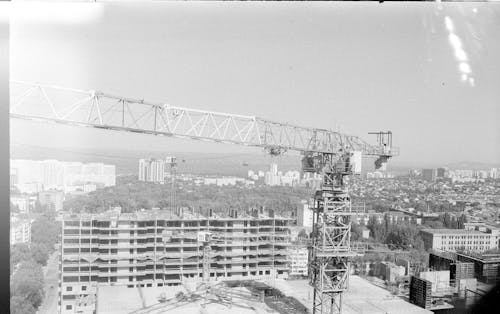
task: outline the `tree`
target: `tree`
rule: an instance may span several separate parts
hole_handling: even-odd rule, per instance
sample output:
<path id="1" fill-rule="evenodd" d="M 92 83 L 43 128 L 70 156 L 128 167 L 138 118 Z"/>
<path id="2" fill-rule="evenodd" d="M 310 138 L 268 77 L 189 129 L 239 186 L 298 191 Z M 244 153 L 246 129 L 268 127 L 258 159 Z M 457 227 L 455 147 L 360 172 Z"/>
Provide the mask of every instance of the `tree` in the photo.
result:
<path id="1" fill-rule="evenodd" d="M 15 265 L 16 265 L 22 261 L 25 261 L 30 259 L 31 258 L 31 254 L 29 246 L 25 243 L 20 243 L 12 246 L 11 245 L 10 256 L 10 266 L 11 272 L 13 272 Z"/>
<path id="2" fill-rule="evenodd" d="M 10 313 L 13 314 L 32 314 L 36 313 L 36 310 L 31 303 L 27 302 L 23 297 L 19 296 L 12 296 L 10 300 Z"/>
<path id="3" fill-rule="evenodd" d="M 42 205 L 40 201 L 38 200 L 35 201 L 35 202 L 33 211 L 37 213 L 43 213 L 48 211 L 47 205 Z"/>
<path id="4" fill-rule="evenodd" d="M 451 215 L 447 212 L 443 215 L 443 222 L 445 227 L 447 228 L 456 229 L 459 227 L 459 223 L 456 217 Z"/>
<path id="5" fill-rule="evenodd" d="M 387 244 L 392 244 L 398 247 L 407 249 L 412 248 L 416 249 L 423 250 L 423 242 L 419 234 L 419 230 L 415 226 L 410 224 L 405 223 L 403 224 L 396 224 L 390 225 L 385 242 Z"/>
<path id="6" fill-rule="evenodd" d="M 11 296 L 18 296 L 24 299 L 36 309 L 39 307 L 43 299 L 44 294 L 43 285 L 43 275 L 42 271 L 41 266 L 37 264 L 33 261 L 22 262 L 17 272 L 12 276 L 11 283 Z"/>
<path id="7" fill-rule="evenodd" d="M 41 243 L 33 243 L 31 247 L 31 255 L 34 261 L 44 266 L 48 263 L 47 262 L 51 248 L 47 247 L 47 244 Z"/>
<path id="8" fill-rule="evenodd" d="M 359 241 L 363 239 L 362 236 L 362 227 L 355 223 L 352 223 L 351 226 L 351 240 L 354 241 Z"/>
<path id="9" fill-rule="evenodd" d="M 375 216 L 371 216 L 369 220 L 367 226 L 367 227 L 370 231 L 371 234 L 376 241 L 381 242 L 385 242 L 385 240 L 387 236 L 387 225 L 388 225 L 386 221 L 381 224 L 379 223 L 378 222 Z"/>
<path id="10" fill-rule="evenodd" d="M 464 229 L 465 227 L 465 223 L 467 223 L 468 222 L 467 217 L 465 214 L 462 214 L 458 219 L 458 228 L 460 229 Z"/>
<path id="11" fill-rule="evenodd" d="M 218 212 L 233 208 L 244 210 L 262 205 L 274 209 L 277 214 L 290 213 L 298 206 L 302 206 L 301 199 L 309 198 L 311 191 L 301 187 L 259 186 L 245 190 L 240 186 L 199 186 L 193 185 L 179 181 L 176 189 L 177 205 L 186 207 L 197 208 L 202 204 L 204 208 L 211 208 Z M 77 211 L 96 212 L 102 212 L 112 206 L 120 206 L 123 212 L 133 212 L 143 207 L 147 209 L 153 207 L 170 208 L 170 186 L 150 183 L 124 180 L 119 182 L 116 186 L 100 190 L 76 197 L 68 198 L 64 203 L 65 208 Z"/>
<path id="12" fill-rule="evenodd" d="M 444 228 L 444 225 L 442 221 L 440 220 L 428 220 L 424 222 L 424 225 L 429 228 L 434 229 L 439 229 Z"/>
<path id="13" fill-rule="evenodd" d="M 58 240 L 60 233 L 61 227 L 59 222 L 55 221 L 55 217 L 52 216 L 52 214 L 47 213 L 40 216 L 33 222 L 32 227 L 32 243 L 41 243 L 45 245 L 50 251 Z"/>
<path id="14" fill-rule="evenodd" d="M 308 234 L 305 229 L 301 229 L 299 233 L 298 234 L 298 238 L 301 238 L 305 239 L 309 238 Z"/>
<path id="15" fill-rule="evenodd" d="M 19 207 L 11 202 L 10 203 L 10 211 L 14 213 L 18 213 L 20 212 Z"/>

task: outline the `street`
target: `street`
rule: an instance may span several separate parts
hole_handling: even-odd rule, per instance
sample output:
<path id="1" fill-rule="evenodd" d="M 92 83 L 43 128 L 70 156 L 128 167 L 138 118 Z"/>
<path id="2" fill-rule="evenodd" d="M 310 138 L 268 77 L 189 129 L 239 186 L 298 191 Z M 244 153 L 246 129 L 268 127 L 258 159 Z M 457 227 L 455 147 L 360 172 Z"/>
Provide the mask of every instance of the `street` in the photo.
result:
<path id="1" fill-rule="evenodd" d="M 51 254 L 47 262 L 47 266 L 44 269 L 44 285 L 45 297 L 42 304 L 37 312 L 39 314 L 57 314 L 57 307 L 58 297 L 57 293 L 58 289 L 58 266 L 59 250 L 57 250 Z"/>

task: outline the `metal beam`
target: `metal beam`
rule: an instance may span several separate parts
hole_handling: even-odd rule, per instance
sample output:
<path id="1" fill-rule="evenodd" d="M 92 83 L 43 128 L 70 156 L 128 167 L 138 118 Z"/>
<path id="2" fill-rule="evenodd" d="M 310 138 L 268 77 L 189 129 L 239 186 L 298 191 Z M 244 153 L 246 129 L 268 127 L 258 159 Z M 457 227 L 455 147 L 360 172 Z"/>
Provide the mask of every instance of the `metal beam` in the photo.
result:
<path id="1" fill-rule="evenodd" d="M 310 153 L 325 153 L 336 154 L 347 151 L 361 151 L 366 155 L 377 156 L 386 155 L 391 156 L 398 152 L 394 149 L 390 150 L 380 145 L 371 145 L 357 137 L 325 129 L 311 128 L 264 119 L 254 116 L 233 114 L 186 108 L 119 96 L 91 90 L 87 91 L 48 85 L 11 81 L 11 100 L 10 117 L 15 118 L 58 123 L 103 129 L 176 137 L 260 147 L 280 153 L 289 150 Z"/>

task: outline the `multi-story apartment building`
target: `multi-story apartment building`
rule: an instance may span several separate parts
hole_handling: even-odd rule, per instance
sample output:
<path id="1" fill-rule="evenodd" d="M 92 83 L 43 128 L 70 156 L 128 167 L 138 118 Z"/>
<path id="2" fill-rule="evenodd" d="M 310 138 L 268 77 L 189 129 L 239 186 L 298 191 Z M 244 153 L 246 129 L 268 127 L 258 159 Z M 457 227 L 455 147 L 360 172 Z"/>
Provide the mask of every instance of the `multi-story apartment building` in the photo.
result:
<path id="1" fill-rule="evenodd" d="M 35 208 L 36 199 L 37 198 L 29 195 L 12 195 L 11 193 L 10 201 L 13 205 L 17 207 L 20 213 L 28 213 Z"/>
<path id="2" fill-rule="evenodd" d="M 86 164 L 78 162 L 63 162 L 55 160 L 34 161 L 32 160 L 11 160 L 10 166 L 11 170 L 11 185 L 15 187 L 22 193 L 36 193 L 43 191 L 55 189 L 67 192 L 74 190 L 77 187 L 82 187 L 86 184 L 92 183 L 98 186 L 114 186 L 116 182 L 115 165 L 108 165 L 101 163 L 92 163 Z"/>
<path id="3" fill-rule="evenodd" d="M 445 178 L 446 176 L 447 169 L 445 168 L 437 168 L 436 173 L 436 177 L 439 178 Z"/>
<path id="4" fill-rule="evenodd" d="M 353 223 L 366 226 L 372 217 L 376 222 L 380 224 L 384 222 L 384 213 L 380 213 L 372 211 L 370 211 L 366 213 L 357 213 L 359 214 L 353 216 L 352 219 Z"/>
<path id="5" fill-rule="evenodd" d="M 92 313 L 95 309 L 94 300 L 99 286 L 122 285 L 130 288 L 175 285 L 179 285 L 186 281 L 201 281 L 204 273 L 203 258 L 210 254 L 209 280 L 273 278 L 287 278 L 289 271 L 288 249 L 290 244 L 290 230 L 291 218 L 278 217 L 272 213 L 265 215 L 255 212 L 238 216 L 235 211 L 230 215 L 218 216 L 214 214 L 206 216 L 188 213 L 165 211 L 146 211 L 134 213 L 121 213 L 117 210 L 100 214 L 69 214 L 63 218 L 60 270 L 59 301 L 60 313 Z M 198 235 L 207 231 L 213 235 L 216 241 L 210 242 L 210 251 L 204 254 L 203 243 L 198 241 Z"/>
<path id="6" fill-rule="evenodd" d="M 357 224 L 363 225 L 367 226 L 370 219 L 374 219 L 379 224 L 383 223 L 386 221 L 391 224 L 402 223 L 407 223 L 412 224 L 421 225 L 422 221 L 422 218 L 412 215 L 407 214 L 397 211 L 390 211 L 383 213 L 373 212 L 359 213 L 353 217 L 353 221 Z"/>
<path id="7" fill-rule="evenodd" d="M 422 178 L 427 181 L 435 181 L 437 172 L 436 169 L 422 169 L 421 175 L 422 173 Z"/>
<path id="8" fill-rule="evenodd" d="M 308 261 L 309 255 L 307 247 L 297 246 L 289 250 L 290 269 L 289 276 L 308 276 Z"/>
<path id="9" fill-rule="evenodd" d="M 20 243 L 31 243 L 31 220 L 27 219 L 18 219 L 14 217 L 11 217 L 10 236 L 10 244 L 13 245 Z"/>
<path id="10" fill-rule="evenodd" d="M 313 227 L 313 218 L 314 214 L 313 210 L 308 203 L 303 204 L 297 208 L 297 226 L 311 228 Z"/>
<path id="11" fill-rule="evenodd" d="M 42 205 L 57 212 L 63 210 L 64 193 L 62 191 L 56 190 L 49 190 L 47 191 L 43 191 L 38 193 L 38 200 L 40 203 Z"/>
<path id="12" fill-rule="evenodd" d="M 412 224 L 421 225 L 423 219 L 414 215 L 410 215 L 397 211 L 390 211 L 385 213 L 385 220 L 386 218 L 389 223 L 408 223 Z"/>
<path id="13" fill-rule="evenodd" d="M 141 181 L 163 183 L 165 179 L 165 160 L 159 159 L 140 159 L 139 162 L 138 180 Z"/>
<path id="14" fill-rule="evenodd" d="M 484 231 L 463 229 L 422 229 L 421 232 L 422 237 L 426 249 L 432 249 L 440 251 L 462 251 L 481 252 L 499 248 L 500 229 L 489 229 Z"/>

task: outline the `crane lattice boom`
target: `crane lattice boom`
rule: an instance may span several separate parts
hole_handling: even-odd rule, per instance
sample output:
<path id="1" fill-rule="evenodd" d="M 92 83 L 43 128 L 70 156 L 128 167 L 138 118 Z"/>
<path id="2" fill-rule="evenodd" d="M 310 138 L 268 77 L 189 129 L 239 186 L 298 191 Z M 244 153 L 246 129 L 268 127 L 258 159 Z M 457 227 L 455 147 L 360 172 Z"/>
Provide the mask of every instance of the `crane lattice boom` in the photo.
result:
<path id="1" fill-rule="evenodd" d="M 11 98 L 10 116 L 16 118 L 45 121 L 111 130 L 115 130 L 225 143 L 237 144 L 264 148 L 274 155 L 289 150 L 310 153 L 337 153 L 341 150 L 346 151 L 360 151 L 364 154 L 373 156 L 392 155 L 396 152 L 394 148 L 381 145 L 371 145 L 357 137 L 325 129 L 303 127 L 287 123 L 277 122 L 252 116 L 215 112 L 181 107 L 118 96 L 92 90 L 86 91 L 54 86 L 16 81 L 11 81 Z"/>

